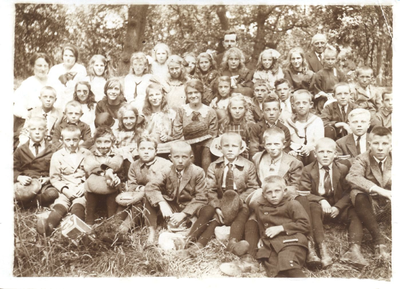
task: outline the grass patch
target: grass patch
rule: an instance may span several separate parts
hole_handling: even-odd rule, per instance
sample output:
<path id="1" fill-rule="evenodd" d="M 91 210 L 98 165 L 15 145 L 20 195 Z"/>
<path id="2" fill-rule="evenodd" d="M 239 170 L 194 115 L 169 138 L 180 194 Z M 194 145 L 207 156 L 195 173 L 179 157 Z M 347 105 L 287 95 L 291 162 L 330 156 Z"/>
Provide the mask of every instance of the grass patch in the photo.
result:
<path id="1" fill-rule="evenodd" d="M 165 252 L 157 247 L 146 248 L 147 230 L 143 228 L 138 228 L 132 233 L 126 235 L 126 240 L 121 244 L 112 244 L 103 242 L 96 238 L 92 241 L 88 239 L 82 240 L 78 246 L 62 235 L 57 229 L 51 237 L 44 237 L 37 234 L 35 228 L 38 213 L 44 212 L 44 208 L 33 208 L 23 211 L 15 205 L 14 222 L 14 261 L 13 274 L 17 277 L 155 277 L 199 278 L 224 277 L 219 270 L 219 264 L 239 259 L 234 255 L 225 251 L 224 245 L 214 239 L 193 258 L 181 256 L 176 252 Z M 308 277 L 317 278 L 350 278 L 384 280 L 389 281 L 392 276 L 392 266 L 391 261 L 384 262 L 373 258 L 373 249 L 370 235 L 366 230 L 362 246 L 362 252 L 370 265 L 360 271 L 350 266 L 339 263 L 339 257 L 346 251 L 348 246 L 346 229 L 337 225 L 328 225 L 326 231 L 326 238 L 330 252 L 335 262 L 330 268 L 323 270 L 311 271 L 305 268 L 304 272 Z M 391 249 L 391 227 L 385 224 L 380 224 L 387 246 Z M 263 273 L 244 273 L 243 277 L 259 278 L 267 276 Z M 112 220 L 103 222 L 96 230 L 105 230 Z"/>

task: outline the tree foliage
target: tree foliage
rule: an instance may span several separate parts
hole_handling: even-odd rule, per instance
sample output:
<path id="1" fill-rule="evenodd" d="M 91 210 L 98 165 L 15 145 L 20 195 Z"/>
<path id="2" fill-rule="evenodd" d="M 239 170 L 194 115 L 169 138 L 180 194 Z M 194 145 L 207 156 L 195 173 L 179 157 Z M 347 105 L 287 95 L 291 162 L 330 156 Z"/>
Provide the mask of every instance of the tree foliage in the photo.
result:
<path id="1" fill-rule="evenodd" d="M 199 53 L 209 49 L 220 51 L 223 32 L 229 29 L 236 30 L 239 36 L 239 47 L 251 58 L 250 69 L 254 65 L 260 52 L 268 46 L 279 50 L 283 59 L 291 47 L 300 46 L 307 49 L 312 35 L 318 32 L 327 33 L 330 43 L 335 44 L 344 51 L 348 49 L 347 57 L 357 64 L 369 65 L 373 68 L 380 84 L 391 85 L 393 17 L 391 6 L 323 5 L 312 6 L 302 5 L 105 5 L 72 5 L 16 4 L 15 27 L 15 76 L 25 78 L 31 73 L 26 68 L 29 57 L 36 51 L 48 52 L 58 64 L 60 60 L 61 45 L 68 42 L 74 43 L 80 47 L 81 60 L 85 65 L 93 54 L 109 55 L 115 65 L 115 73 L 121 75 L 126 74 L 131 52 L 140 50 L 150 55 L 155 44 L 163 42 L 169 45 L 173 53 L 181 55 L 185 52 Z"/>

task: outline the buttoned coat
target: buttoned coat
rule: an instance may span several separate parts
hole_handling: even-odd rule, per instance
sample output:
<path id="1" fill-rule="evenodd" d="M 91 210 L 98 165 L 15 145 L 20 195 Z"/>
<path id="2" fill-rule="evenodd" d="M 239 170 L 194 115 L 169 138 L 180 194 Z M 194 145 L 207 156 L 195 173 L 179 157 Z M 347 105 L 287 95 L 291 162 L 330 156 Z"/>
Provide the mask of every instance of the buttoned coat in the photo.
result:
<path id="1" fill-rule="evenodd" d="M 65 186 L 69 187 L 70 189 L 75 188 L 84 183 L 86 179 L 85 176 L 84 166 L 84 162 L 85 158 L 91 155 L 90 151 L 82 147 L 76 152 L 78 155 L 76 164 L 71 159 L 69 153 L 63 148 L 53 154 L 50 164 L 50 181 L 53 186 L 59 191 Z"/>
<path id="2" fill-rule="evenodd" d="M 332 162 L 332 175 L 333 195 L 334 203 L 329 204 L 338 208 L 341 213 L 345 210 L 351 205 L 350 200 L 349 192 L 350 188 L 348 184 L 345 179 L 348 172 L 348 167 L 337 162 Z M 309 201 L 314 202 L 319 202 L 324 199 L 329 200 L 324 197 L 320 195 L 318 190 L 319 188 L 320 177 L 319 170 L 319 163 L 316 161 L 304 167 L 302 174 L 300 186 L 300 190 L 305 191 L 310 191 L 310 193 L 307 197 Z"/>
<path id="3" fill-rule="evenodd" d="M 323 68 L 323 64 L 321 62 L 318 58 L 314 51 L 308 51 L 305 53 L 305 57 L 309 65 L 309 67 L 312 71 L 316 73 L 317 72 Z"/>
<path id="4" fill-rule="evenodd" d="M 351 111 L 355 108 L 354 104 L 349 102 L 348 105 L 345 118 L 343 118 L 343 116 L 340 110 L 338 102 L 337 103 L 336 101 L 329 104 L 324 107 L 321 113 L 321 119 L 323 120 L 324 126 L 330 125 L 333 126 L 337 123 L 339 122 L 343 122 L 347 123 L 348 121 L 348 116 Z"/>
<path id="5" fill-rule="evenodd" d="M 29 147 L 29 141 L 17 148 L 13 156 L 14 182 L 18 181 L 17 180 L 18 176 L 22 175 L 36 178 L 49 176 L 50 162 L 53 153 L 52 147 L 49 142 L 45 142 L 45 149 L 38 154 L 38 156 L 34 156 Z"/>
<path id="6" fill-rule="evenodd" d="M 370 95 L 370 97 L 364 88 L 362 88 L 358 83 L 354 88 L 355 90 L 354 100 L 357 107 L 367 109 L 370 111 L 375 112 L 379 110 L 382 105 L 382 98 L 381 94 L 377 88 L 373 86 L 369 85 Z"/>
<path id="7" fill-rule="evenodd" d="M 176 202 L 185 208 L 181 211 L 191 216 L 198 212 L 203 206 L 207 204 L 207 199 L 205 173 L 203 169 L 191 163 L 184 171 L 184 172 L 178 189 L 178 185 L 179 182 L 175 167 L 172 164 L 167 172 L 160 172 L 149 181 L 145 187 L 145 195 L 147 199 L 152 206 L 157 206 L 158 203 L 162 201 L 168 201 L 170 202 L 176 200 Z"/>
<path id="8" fill-rule="evenodd" d="M 250 161 L 241 156 L 238 156 L 233 169 L 234 182 L 236 186 L 237 193 L 238 193 L 240 198 L 244 203 L 248 195 L 252 193 L 255 190 L 259 188 L 257 181 L 256 170 L 254 164 Z M 223 195 L 223 191 L 222 187 L 223 177 L 225 166 L 223 157 L 221 157 L 209 165 L 207 176 L 207 188 L 208 194 L 209 204 L 216 208 L 220 206 L 220 200 Z"/>

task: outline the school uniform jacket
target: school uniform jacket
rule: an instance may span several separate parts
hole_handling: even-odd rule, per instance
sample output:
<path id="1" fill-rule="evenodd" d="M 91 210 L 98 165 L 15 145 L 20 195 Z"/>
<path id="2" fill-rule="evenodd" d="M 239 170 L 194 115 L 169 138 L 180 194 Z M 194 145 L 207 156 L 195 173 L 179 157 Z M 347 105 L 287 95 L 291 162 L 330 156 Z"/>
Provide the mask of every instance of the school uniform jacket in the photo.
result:
<path id="1" fill-rule="evenodd" d="M 380 170 L 378 164 L 374 158 L 369 150 L 364 153 L 357 156 L 346 178 L 347 181 L 351 187 L 352 190 L 357 190 L 363 192 L 368 193 L 372 187 L 372 186 L 376 185 L 387 190 L 391 190 L 392 184 L 392 158 L 391 154 L 388 155 L 384 163 L 383 176 Z"/>
<path id="2" fill-rule="evenodd" d="M 14 182 L 16 182 L 19 175 L 27 176 L 35 178 L 44 177 L 48 177 L 49 175 L 50 161 L 52 157 L 53 153 L 52 147 L 49 142 L 45 142 L 45 149 L 40 152 L 38 156 L 34 156 L 31 151 L 29 147 L 29 142 L 26 143 L 17 148 L 13 156 L 14 178 Z"/>
<path id="3" fill-rule="evenodd" d="M 348 104 L 345 118 L 343 118 L 338 102 L 335 101 L 325 106 L 322 111 L 321 116 L 322 121 L 323 119 L 324 126 L 328 126 L 329 125 L 333 126 L 337 123 L 339 122 L 343 122 L 347 123 L 348 121 L 348 116 L 351 111 L 355 108 L 356 108 L 354 104 L 350 102 Z"/>
<path id="4" fill-rule="evenodd" d="M 351 205 L 349 193 L 350 188 L 348 184 L 345 179 L 348 172 L 348 168 L 344 165 L 333 161 L 332 168 L 332 174 L 333 196 L 334 203 L 331 203 L 331 206 L 335 206 L 339 209 L 341 214 L 345 210 Z M 318 190 L 319 186 L 320 178 L 319 169 L 319 165 L 318 161 L 315 161 L 303 168 L 300 185 L 300 190 L 305 191 L 310 191 L 310 193 L 307 197 L 309 201 L 314 202 L 319 202 L 324 199 L 329 200 L 319 194 Z"/>
<path id="5" fill-rule="evenodd" d="M 314 51 L 309 51 L 305 53 L 305 57 L 308 63 L 311 70 L 316 73 L 317 72 L 322 69 L 323 69 L 323 65 L 319 59 L 318 58 Z"/>
<path id="6" fill-rule="evenodd" d="M 338 154 L 339 155 L 350 155 L 352 159 L 356 157 L 357 155 L 357 150 L 356 145 L 353 134 L 350 134 L 343 137 L 336 141 L 336 146 Z M 367 135 L 367 141 L 368 143 L 368 139 L 369 135 Z M 368 148 L 368 144 L 367 142 L 367 146 Z"/>
<path id="7" fill-rule="evenodd" d="M 72 162 L 67 151 L 63 148 L 53 154 L 50 164 L 50 181 L 53 186 L 59 191 L 65 186 L 70 188 L 75 188 L 84 183 L 85 182 L 84 159 L 91 155 L 90 151 L 84 148 L 80 147 L 76 153 L 78 154 L 77 163 Z"/>
<path id="8" fill-rule="evenodd" d="M 355 91 L 354 100 L 357 106 L 358 107 L 370 110 L 371 111 L 378 111 L 382 105 L 382 98 L 381 94 L 375 86 L 369 85 L 368 87 L 370 91 L 370 97 L 368 94 L 364 88 L 363 88 L 358 84 L 356 84 L 354 90 L 355 88 Z"/>
<path id="9" fill-rule="evenodd" d="M 252 100 L 252 111 L 255 122 L 263 121 L 264 120 L 262 108 L 261 110 L 258 100 L 254 97 Z"/>
<path id="10" fill-rule="evenodd" d="M 241 200 L 242 200 L 244 204 L 247 197 L 255 190 L 259 188 L 257 181 L 256 170 L 254 164 L 250 161 L 241 156 L 237 157 L 233 170 L 234 182 L 236 186 L 236 190 Z M 209 165 L 207 176 L 207 188 L 208 194 L 209 204 L 216 208 L 220 206 L 220 200 L 223 195 L 223 191 L 222 187 L 224 170 L 225 168 L 224 159 L 225 158 L 221 157 Z"/>
<path id="11" fill-rule="evenodd" d="M 138 186 L 144 186 L 151 180 L 155 177 L 157 173 L 162 173 L 167 174 L 172 164 L 171 162 L 163 158 L 156 156 L 154 161 L 149 167 L 139 159 L 133 162 L 130 166 L 128 174 L 128 179 L 127 183 L 129 191 L 135 191 Z"/>
<path id="12" fill-rule="evenodd" d="M 147 199 L 152 206 L 157 206 L 158 203 L 162 201 L 167 201 L 171 202 L 175 200 L 180 205 L 185 208 L 181 211 L 191 216 L 192 216 L 202 207 L 207 204 L 205 173 L 203 169 L 191 163 L 184 171 L 179 188 L 178 187 L 178 179 L 175 168 L 172 164 L 167 172 L 160 172 L 148 182 L 145 188 L 145 195 Z"/>
<path id="13" fill-rule="evenodd" d="M 299 188 L 301 176 L 303 168 L 303 164 L 298 159 L 283 152 L 282 155 L 278 175 L 284 178 L 287 186 L 292 188 L 294 194 Z M 257 153 L 253 156 L 252 160 L 257 169 L 259 167 L 263 156 L 268 153 L 265 150 Z M 258 182 L 261 186 L 262 181 L 258 178 Z"/>
<path id="14" fill-rule="evenodd" d="M 53 145 L 55 149 L 60 149 L 62 146 L 61 133 L 63 129 L 69 125 L 75 125 L 80 129 L 81 133 L 81 138 L 84 142 L 80 145 L 82 146 L 87 149 L 88 149 L 93 145 L 93 141 L 91 135 L 91 130 L 89 125 L 81 121 L 79 121 L 75 124 L 69 124 L 66 119 L 65 117 L 59 124 L 55 127 L 53 136 L 52 137 L 52 145 Z"/>
<path id="15" fill-rule="evenodd" d="M 263 149 L 263 145 L 264 141 L 263 138 L 263 134 L 268 127 L 269 129 L 269 125 L 267 125 L 266 121 L 263 120 L 256 123 L 250 125 L 250 133 L 249 150 L 250 158 L 251 158 L 258 152 L 262 151 Z M 290 151 L 290 146 L 289 148 L 291 141 L 290 132 L 288 128 L 279 120 L 278 119 L 276 126 L 277 127 L 279 128 L 284 132 L 285 136 L 285 143 L 284 152 L 286 152 Z"/>
<path id="16" fill-rule="evenodd" d="M 310 232 L 310 223 L 307 214 L 301 204 L 295 200 L 289 200 L 288 197 L 284 197 L 278 205 L 272 205 L 264 198 L 262 198 L 251 206 L 251 209 L 255 211 L 256 217 L 258 222 L 260 235 L 264 246 L 259 249 L 257 253 L 257 258 L 269 258 L 273 249 L 277 254 L 285 248 L 285 247 L 292 246 L 291 248 L 296 248 L 293 246 L 299 246 L 307 248 L 307 238 L 304 236 Z M 267 228 L 281 225 L 285 228 L 283 232 L 273 238 L 269 238 L 265 235 L 265 231 Z M 289 240 L 298 239 L 296 241 L 284 243 L 285 240 Z M 287 258 L 294 257 L 289 254 Z"/>

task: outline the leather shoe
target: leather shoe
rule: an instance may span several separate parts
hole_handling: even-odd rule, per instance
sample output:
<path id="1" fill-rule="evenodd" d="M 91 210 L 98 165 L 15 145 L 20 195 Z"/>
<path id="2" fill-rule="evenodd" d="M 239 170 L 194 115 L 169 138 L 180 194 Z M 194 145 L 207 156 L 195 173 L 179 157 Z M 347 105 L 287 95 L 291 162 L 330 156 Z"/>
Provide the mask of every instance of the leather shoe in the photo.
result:
<path id="1" fill-rule="evenodd" d="M 361 252 L 360 245 L 356 244 L 352 244 L 347 252 L 342 256 L 340 260 L 345 263 L 347 263 L 353 265 L 358 268 L 361 269 L 364 267 L 369 265 L 370 264 L 366 261 Z"/>
<path id="2" fill-rule="evenodd" d="M 310 237 L 308 240 L 308 251 L 306 261 L 307 267 L 314 269 L 322 266 L 321 260 L 318 256 L 315 250 L 315 246 L 313 241 Z"/>
<path id="3" fill-rule="evenodd" d="M 377 244 L 379 245 L 375 245 L 375 257 L 379 259 L 383 259 L 385 260 L 390 259 L 390 254 L 387 249 L 387 246 L 383 244 Z"/>
<path id="4" fill-rule="evenodd" d="M 321 264 L 323 269 L 328 267 L 329 266 L 333 264 L 333 261 L 329 254 L 326 244 L 323 241 L 322 243 L 318 245 L 320 253 L 321 259 Z"/>
<path id="5" fill-rule="evenodd" d="M 228 242 L 227 249 L 230 252 L 240 257 L 241 256 L 247 253 L 247 252 L 249 248 L 249 244 L 247 241 L 243 240 L 239 242 L 234 238 Z"/>

